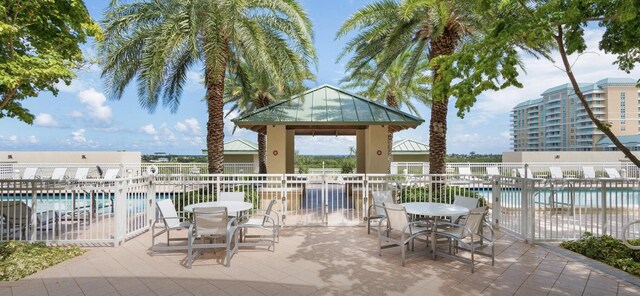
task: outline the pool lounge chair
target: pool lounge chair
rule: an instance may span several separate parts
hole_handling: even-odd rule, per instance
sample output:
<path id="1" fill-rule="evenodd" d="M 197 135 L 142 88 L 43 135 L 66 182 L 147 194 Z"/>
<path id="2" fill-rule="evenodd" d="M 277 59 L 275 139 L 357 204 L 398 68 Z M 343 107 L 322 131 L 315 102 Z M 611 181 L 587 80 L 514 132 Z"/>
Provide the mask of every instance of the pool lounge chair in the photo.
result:
<path id="1" fill-rule="evenodd" d="M 115 169 L 108 169 L 104 175 L 103 179 L 106 180 L 113 180 L 117 178 L 118 178 L 119 170 L 121 169 L 117 169 L 117 168 Z"/>
<path id="2" fill-rule="evenodd" d="M 532 179 L 541 179 L 539 180 L 545 179 L 533 174 L 529 168 L 526 169 L 527 177 L 527 178 Z M 523 168 L 518 168 L 517 170 L 521 178 L 525 178 L 525 169 Z"/>
<path id="3" fill-rule="evenodd" d="M 573 177 L 565 177 L 563 172 L 561 168 L 559 167 L 555 167 L 549 167 L 550 172 L 551 176 L 551 179 L 576 179 Z"/>
<path id="4" fill-rule="evenodd" d="M 616 179 L 622 179 L 621 175 L 620 174 L 617 169 L 613 168 L 605 168 L 605 172 L 606 172 L 609 178 Z"/>
<path id="5" fill-rule="evenodd" d="M 65 179 L 66 178 L 66 174 L 67 168 L 55 168 L 53 172 L 52 171 L 51 179 L 54 180 L 61 181 Z"/>
<path id="6" fill-rule="evenodd" d="M 498 167 L 486 167 L 487 175 L 492 176 L 498 176 L 500 175 L 500 171 Z"/>
<path id="7" fill-rule="evenodd" d="M 84 167 L 82 168 L 77 168 L 73 179 L 78 180 L 83 180 L 87 179 L 89 168 Z"/>
<path id="8" fill-rule="evenodd" d="M 584 166 L 582 167 L 583 173 L 583 175 L 585 179 L 595 179 L 596 177 L 596 175 L 594 167 L 590 166 Z"/>
<path id="9" fill-rule="evenodd" d="M 35 174 L 37 174 L 38 168 L 25 168 L 24 173 L 23 171 L 22 179 L 29 180 L 40 178 Z"/>

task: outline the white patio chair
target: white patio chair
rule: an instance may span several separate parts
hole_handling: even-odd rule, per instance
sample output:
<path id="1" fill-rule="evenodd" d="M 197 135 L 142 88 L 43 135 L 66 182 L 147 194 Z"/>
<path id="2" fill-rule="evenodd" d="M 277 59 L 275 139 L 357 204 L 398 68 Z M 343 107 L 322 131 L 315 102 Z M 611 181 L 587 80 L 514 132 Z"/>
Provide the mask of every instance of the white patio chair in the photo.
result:
<path id="1" fill-rule="evenodd" d="M 245 197 L 244 192 L 220 192 L 220 194 L 218 197 L 217 201 L 235 201 L 244 202 Z"/>
<path id="2" fill-rule="evenodd" d="M 385 217 L 384 203 L 394 203 L 394 199 L 393 199 L 391 191 L 375 191 L 372 193 L 373 197 L 373 204 L 369 206 L 367 220 L 367 228 L 368 234 L 370 234 L 371 222 L 373 220 L 377 220 L 381 219 Z M 380 231 L 380 229 L 377 230 Z"/>
<path id="3" fill-rule="evenodd" d="M 596 177 L 596 175 L 595 170 L 593 166 L 584 166 L 582 167 L 583 173 L 583 175 L 585 179 L 595 179 Z"/>
<path id="4" fill-rule="evenodd" d="M 410 242 L 413 250 L 414 244 L 414 240 L 420 237 L 424 237 L 423 241 L 428 244 L 428 236 L 430 232 L 429 230 L 423 227 L 417 227 L 424 225 L 425 221 L 418 221 L 410 222 L 405 209 L 404 206 L 391 203 L 384 203 L 385 215 L 379 222 L 379 230 L 382 226 L 382 223 L 386 221 L 388 226 L 387 236 L 383 235 L 384 232 L 379 231 L 378 235 L 379 239 L 379 256 L 382 256 L 382 249 L 397 246 L 401 247 L 402 266 L 405 266 L 405 245 L 408 250 Z M 383 245 L 383 241 L 390 244 Z"/>
<path id="5" fill-rule="evenodd" d="M 238 245 L 237 220 L 234 218 L 229 218 L 226 207 L 211 207 L 209 208 L 194 208 L 193 213 L 194 222 L 189 228 L 188 244 L 187 267 L 191 268 L 193 262 L 199 255 L 203 253 L 203 249 L 211 249 L 222 248 L 226 249 L 225 260 L 225 266 L 229 267 L 231 259 L 238 251 Z M 224 243 L 216 243 L 216 239 L 224 239 Z M 197 238 L 201 238 L 201 243 L 195 244 Z M 207 243 L 206 240 L 212 240 L 212 243 Z M 234 246 L 231 247 L 232 242 Z"/>
<path id="6" fill-rule="evenodd" d="M 23 171 L 22 179 L 29 180 L 35 179 L 39 179 L 39 176 L 36 175 L 38 170 L 38 168 L 25 168 L 24 173 Z"/>
<path id="7" fill-rule="evenodd" d="M 479 207 L 471 210 L 464 223 L 460 224 L 442 222 L 442 224 L 449 227 L 443 230 L 439 229 L 436 230 L 436 237 L 446 237 L 449 241 L 449 254 L 452 255 L 452 246 L 454 250 L 463 249 L 471 252 L 471 260 L 453 255 L 452 258 L 463 261 L 470 261 L 471 265 L 471 272 L 473 273 L 475 269 L 475 254 L 490 256 L 492 260 L 491 265 L 493 266 L 495 262 L 494 241 L 494 231 L 488 222 L 484 221 L 487 211 L 487 207 Z M 483 249 L 488 247 L 492 250 L 490 254 L 478 252 L 478 250 Z M 490 231 L 491 236 L 485 235 L 483 227 Z M 451 244 L 452 241 L 456 241 L 454 245 Z"/>
<path id="8" fill-rule="evenodd" d="M 480 199 L 476 198 L 461 196 L 455 196 L 453 204 L 456 205 L 464 207 L 470 210 L 476 208 L 478 205 L 479 200 Z M 450 221 L 457 224 L 467 216 L 450 216 Z"/>
<path id="9" fill-rule="evenodd" d="M 499 176 L 500 174 L 499 168 L 497 167 L 486 167 L 487 173 L 487 175 L 492 176 Z"/>
<path id="10" fill-rule="evenodd" d="M 82 168 L 77 168 L 73 179 L 78 180 L 86 180 L 89 172 L 89 168 L 83 167 L 85 168 L 80 167 Z"/>
<path id="11" fill-rule="evenodd" d="M 108 169 L 104 175 L 102 179 L 107 180 L 114 180 L 118 178 L 118 176 L 120 169 L 118 168 L 114 168 L 116 169 Z"/>
<path id="12" fill-rule="evenodd" d="M 460 176 L 460 180 L 464 180 L 478 181 L 482 179 L 472 176 L 472 172 L 470 167 L 458 167 L 458 172 Z"/>
<path id="13" fill-rule="evenodd" d="M 535 175 L 531 172 L 530 168 L 527 168 L 526 171 L 526 175 L 528 179 L 545 179 L 539 176 L 541 175 Z M 517 170 L 521 178 L 525 178 L 525 169 L 523 168 L 518 168 Z"/>
<path id="14" fill-rule="evenodd" d="M 32 209 L 25 201 L 0 201 L 0 218 L 3 218 L 6 224 L 8 229 L 10 229 L 15 239 L 15 235 L 18 231 L 22 234 L 19 236 L 23 239 L 27 238 L 31 223 Z M 49 210 L 36 213 L 36 231 L 47 230 L 53 229 L 56 236 L 59 230 L 60 215 L 59 211 L 52 210 Z"/>
<path id="15" fill-rule="evenodd" d="M 605 168 L 605 172 L 606 172 L 609 178 L 616 179 L 622 179 L 621 175 L 620 174 L 617 169 L 613 168 Z"/>
<path id="16" fill-rule="evenodd" d="M 564 179 L 564 175 L 560 167 L 557 167 L 553 166 L 555 167 L 549 167 L 549 169 L 551 176 L 552 179 Z"/>
<path id="17" fill-rule="evenodd" d="M 67 168 L 55 168 L 53 172 L 52 171 L 51 179 L 54 180 L 61 181 L 67 178 L 66 174 Z"/>
<path id="18" fill-rule="evenodd" d="M 169 199 L 156 201 L 156 206 L 157 210 L 156 215 L 156 219 L 151 227 L 152 233 L 152 254 L 156 251 L 186 250 L 189 246 L 181 245 L 170 245 L 170 241 L 184 241 L 184 238 L 170 238 L 170 231 L 177 231 L 187 229 L 191 226 L 191 222 L 183 219 L 178 216 L 173 201 Z M 164 233 L 167 234 L 166 246 L 156 246 L 155 241 L 157 237 Z M 162 221 L 162 230 L 156 233 L 156 224 L 160 221 Z"/>
<path id="19" fill-rule="evenodd" d="M 237 225 L 242 235 L 241 239 L 240 246 L 266 246 L 275 251 L 275 243 L 278 242 L 280 222 L 279 221 L 279 214 L 273 210 L 273 206 L 278 202 L 274 199 L 269 202 L 266 210 L 253 210 L 248 214 L 240 218 L 240 223 Z M 253 235 L 248 235 L 249 228 L 258 231 L 269 234 Z M 257 240 L 253 242 L 247 242 L 246 239 Z"/>

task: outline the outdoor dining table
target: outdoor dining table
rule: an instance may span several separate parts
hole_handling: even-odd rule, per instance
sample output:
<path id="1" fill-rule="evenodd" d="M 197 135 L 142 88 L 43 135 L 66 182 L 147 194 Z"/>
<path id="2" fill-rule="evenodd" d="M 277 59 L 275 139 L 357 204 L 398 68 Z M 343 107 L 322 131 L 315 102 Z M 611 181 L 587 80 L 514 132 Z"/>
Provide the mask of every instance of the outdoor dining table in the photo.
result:
<path id="1" fill-rule="evenodd" d="M 226 207 L 229 216 L 234 216 L 238 217 L 241 212 L 249 210 L 253 208 L 253 204 L 251 203 L 239 201 L 218 201 L 214 202 L 205 202 L 193 204 L 188 205 L 184 207 L 184 211 L 191 213 L 193 212 L 194 208 L 213 207 Z"/>
<path id="2" fill-rule="evenodd" d="M 407 203 L 402 203 L 408 214 L 417 215 L 428 216 L 433 218 L 433 225 L 431 233 L 432 259 L 435 259 L 436 255 L 436 233 L 438 218 L 444 216 L 455 216 L 468 215 L 470 211 L 468 208 L 456 205 L 443 203 L 421 202 L 409 202 Z"/>

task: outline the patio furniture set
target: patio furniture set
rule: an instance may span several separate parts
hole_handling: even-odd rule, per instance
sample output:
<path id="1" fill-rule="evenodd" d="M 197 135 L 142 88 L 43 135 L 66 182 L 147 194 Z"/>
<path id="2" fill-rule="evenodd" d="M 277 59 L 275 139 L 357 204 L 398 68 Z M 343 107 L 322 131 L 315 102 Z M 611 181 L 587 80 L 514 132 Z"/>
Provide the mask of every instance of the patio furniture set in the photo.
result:
<path id="1" fill-rule="evenodd" d="M 478 207 L 478 198 L 456 196 L 452 204 L 425 202 L 412 202 L 396 204 L 391 191 L 380 191 L 373 193 L 374 202 L 369 209 L 370 214 L 367 218 L 368 226 L 368 232 L 371 233 L 371 220 L 378 220 L 377 230 L 379 243 L 379 255 L 382 256 L 382 249 L 401 246 L 402 265 L 405 266 L 405 250 L 414 250 L 416 240 L 423 242 L 429 247 L 433 261 L 439 256 L 447 257 L 470 263 L 472 274 L 475 269 L 475 254 L 490 256 L 492 266 L 495 262 L 494 247 L 494 232 L 491 226 L 485 219 L 488 211 L 486 207 Z M 437 248 L 437 243 L 443 241 L 449 244 L 449 253 L 440 252 Z M 470 252 L 470 260 L 464 257 L 456 256 L 459 250 L 466 250 Z M 490 253 L 480 252 L 486 248 L 490 249 Z M 486 235 L 487 229 L 490 235 Z"/>
<path id="2" fill-rule="evenodd" d="M 191 268 L 194 261 L 207 249 L 225 249 L 224 265 L 228 267 L 233 256 L 237 254 L 240 247 L 258 247 L 263 246 L 273 251 L 278 240 L 280 223 L 278 213 L 273 210 L 276 200 L 271 200 L 265 210 L 255 210 L 252 203 L 244 202 L 244 192 L 221 192 L 215 202 L 204 202 L 185 206 L 183 211 L 191 214 L 192 219 L 185 219 L 178 216 L 174 203 L 171 199 L 157 201 L 157 217 L 152 226 L 152 254 L 159 251 L 173 251 L 178 250 L 187 251 L 186 264 L 187 268 Z M 169 233 L 187 229 L 187 237 L 171 237 Z M 167 237 L 165 245 L 156 244 L 157 238 L 165 232 Z M 248 235 L 249 230 L 262 232 L 257 235 Z M 182 241 L 181 245 L 177 243 L 170 244 L 175 241 Z M 159 232 L 157 228 L 162 228 Z"/>

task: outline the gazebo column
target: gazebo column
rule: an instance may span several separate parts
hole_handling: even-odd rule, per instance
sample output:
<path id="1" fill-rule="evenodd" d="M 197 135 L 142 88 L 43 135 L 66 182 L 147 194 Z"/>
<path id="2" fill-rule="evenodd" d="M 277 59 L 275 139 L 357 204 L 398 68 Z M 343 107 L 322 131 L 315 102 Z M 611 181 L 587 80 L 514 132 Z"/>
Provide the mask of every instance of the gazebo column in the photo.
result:
<path id="1" fill-rule="evenodd" d="M 282 125 L 267 125 L 267 146 L 266 157 L 267 173 L 272 174 L 282 174 L 286 173 L 287 144 L 287 139 L 286 126 Z"/>
<path id="2" fill-rule="evenodd" d="M 366 162 L 366 173 L 380 173 L 384 174 L 389 173 L 389 167 L 388 126 L 372 125 L 365 130 Z"/>
<path id="3" fill-rule="evenodd" d="M 356 158 L 357 162 L 356 167 L 356 173 L 363 174 L 361 173 L 366 173 L 366 137 L 365 130 L 356 130 Z"/>
<path id="4" fill-rule="evenodd" d="M 291 174 L 295 173 L 295 131 L 293 130 L 286 130 L 286 173 Z"/>

